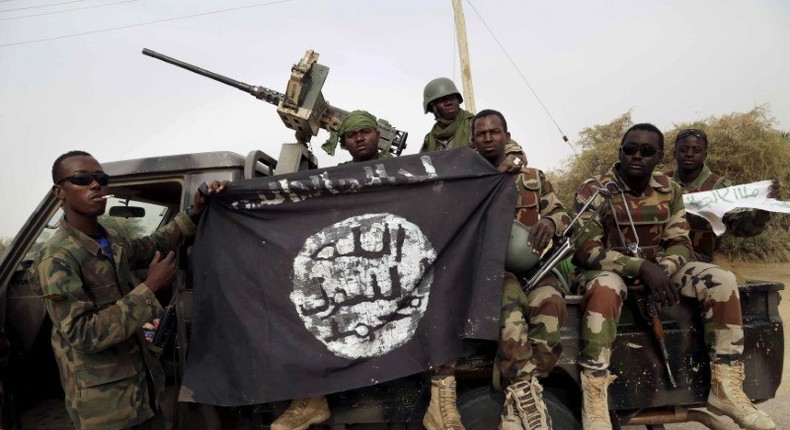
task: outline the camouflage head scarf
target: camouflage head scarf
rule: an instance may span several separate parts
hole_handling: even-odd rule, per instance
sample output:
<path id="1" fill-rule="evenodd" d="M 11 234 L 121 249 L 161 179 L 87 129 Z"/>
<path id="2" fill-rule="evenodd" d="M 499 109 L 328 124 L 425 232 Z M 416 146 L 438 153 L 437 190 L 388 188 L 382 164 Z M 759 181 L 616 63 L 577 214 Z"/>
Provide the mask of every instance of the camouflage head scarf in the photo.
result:
<path id="1" fill-rule="evenodd" d="M 348 132 L 370 127 L 371 128 L 377 129 L 377 118 L 365 110 L 354 110 L 344 119 L 339 128 L 330 131 L 330 138 L 322 145 L 322 149 L 330 155 L 334 155 L 339 140 Z"/>

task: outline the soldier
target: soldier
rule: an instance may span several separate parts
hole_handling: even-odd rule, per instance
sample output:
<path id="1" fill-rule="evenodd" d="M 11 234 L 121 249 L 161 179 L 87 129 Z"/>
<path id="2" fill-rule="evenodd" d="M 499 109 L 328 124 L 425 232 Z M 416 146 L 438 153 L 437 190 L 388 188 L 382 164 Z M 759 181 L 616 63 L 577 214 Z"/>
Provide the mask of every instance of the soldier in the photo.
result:
<path id="1" fill-rule="evenodd" d="M 683 187 L 684 193 L 690 193 L 713 190 L 732 186 L 731 182 L 724 177 L 713 173 L 705 163 L 707 155 L 708 139 L 704 131 L 696 129 L 684 129 L 679 132 L 676 138 L 674 156 L 677 166 L 677 171 L 667 173 Z M 695 259 L 711 263 L 719 246 L 719 242 L 709 222 L 703 217 L 687 213 L 687 219 L 690 225 L 690 237 L 693 247 Z M 727 231 L 739 237 L 751 237 L 761 234 L 765 229 L 770 218 L 770 213 L 763 210 L 751 210 L 747 209 L 729 212 L 724 216 L 723 221 L 727 227 Z M 778 184 L 775 179 L 768 197 L 773 198 L 779 198 Z"/>
<path id="2" fill-rule="evenodd" d="M 506 389 L 506 398 L 502 414 L 500 430 L 518 430 L 551 429 L 551 420 L 542 397 L 542 387 L 537 378 L 546 376 L 556 364 L 561 353 L 560 330 L 567 317 L 563 290 L 558 280 L 551 274 L 547 275 L 526 293 L 514 274 L 506 271 L 504 282 L 500 324 L 501 330 L 498 355 L 501 374 L 509 383 Z M 558 230 L 565 230 L 571 222 L 570 217 L 552 189 L 552 185 L 538 169 L 522 167 L 516 178 L 518 197 L 514 218 L 524 225 L 531 227 L 527 244 L 532 248 L 522 251 L 533 256 L 538 256 Z M 501 113 L 493 110 L 483 110 L 473 117 L 473 148 L 495 166 L 499 166 L 506 156 L 505 147 L 509 137 L 506 120 Z"/>
<path id="3" fill-rule="evenodd" d="M 711 385 L 708 398 L 708 409 L 717 414 L 726 414 L 744 428 L 756 430 L 776 429 L 770 417 L 755 407 L 743 391 L 743 331 L 738 287 L 733 274 L 709 263 L 689 261 L 692 251 L 680 186 L 667 176 L 653 170 L 663 157 L 664 136 L 653 124 L 637 124 L 630 128 L 622 138 L 618 161 L 608 173 L 586 180 L 576 192 L 576 209 L 580 209 L 593 195 L 598 188 L 604 188 L 613 194 L 612 201 L 615 213 L 604 212 L 603 219 L 594 221 L 577 239 L 574 262 L 585 270 L 577 280 L 583 294 L 580 360 L 583 395 L 582 420 L 585 429 L 611 429 L 608 407 L 607 387 L 615 378 L 608 370 L 622 303 L 627 294 L 627 284 L 642 282 L 651 295 L 667 307 L 679 303 L 679 295 L 696 299 L 700 302 L 704 324 L 705 339 L 711 360 Z M 582 216 L 582 221 L 589 219 L 603 199 L 599 197 L 601 201 L 593 204 Z"/>
<path id="4" fill-rule="evenodd" d="M 350 149 L 346 146 L 344 136 L 349 127 L 356 127 L 358 131 L 362 131 L 367 134 L 370 133 L 375 133 L 375 146 L 361 153 L 356 153 L 356 151 L 349 150 L 352 156 L 352 160 L 338 164 L 341 165 L 347 164 L 355 162 L 368 161 L 372 159 L 392 158 L 392 154 L 387 150 L 381 150 L 378 146 L 379 134 L 378 121 L 375 116 L 363 110 L 358 110 L 350 112 L 338 128 L 330 130 L 330 135 L 326 142 L 320 147 L 330 155 L 334 155 L 338 144 L 343 148 Z M 362 127 L 357 127 L 362 121 L 365 124 L 364 131 Z M 350 120 L 349 121 L 349 117 L 354 117 Z"/>
<path id="5" fill-rule="evenodd" d="M 437 122 L 426 136 L 420 152 L 426 152 L 463 147 L 472 144 L 472 136 L 471 131 L 473 114 L 460 108 L 463 98 L 450 78 L 439 77 L 429 82 L 424 88 L 423 101 L 424 113 L 432 112 Z M 527 158 L 522 149 L 514 140 L 508 138 L 506 149 L 507 156 L 498 167 L 501 172 L 518 173 L 522 164 L 527 165 Z M 520 164 L 515 163 L 516 158 L 520 159 Z"/>
<path id="6" fill-rule="evenodd" d="M 156 292 L 170 286 L 175 278 L 175 258 L 172 250 L 195 233 L 197 223 L 206 206 L 206 199 L 199 193 L 195 194 L 193 207 L 177 215 L 174 220 L 150 236 L 138 239 L 121 237 L 99 225 L 98 217 L 105 212 L 107 189 L 110 178 L 91 155 L 82 151 L 71 151 L 57 158 L 52 167 L 53 193 L 61 203 L 64 214 L 60 227 L 39 252 L 37 268 L 42 298 L 52 323 L 52 346 L 59 369 L 68 413 L 77 429 L 165 429 L 165 423 L 158 406 L 164 390 L 164 374 L 158 360 L 148 351 L 142 327 L 145 323 L 161 316 L 163 310 L 155 296 Z M 141 284 L 130 270 L 136 262 L 151 261 L 146 279 Z M 225 185 L 215 181 L 209 188 L 209 194 L 221 191 Z"/>
<path id="7" fill-rule="evenodd" d="M 368 112 L 361 110 L 357 110 L 350 113 L 343 121 L 337 131 L 337 135 L 340 140 L 341 147 L 347 149 L 353 159 L 340 165 L 361 162 L 389 157 L 389 153 L 379 153 L 378 147 L 379 137 L 376 118 Z M 271 424 L 271 430 L 305 430 L 311 425 L 320 423 L 328 419 L 331 415 L 326 396 L 319 396 L 310 398 L 297 399 L 293 400 L 286 411 Z"/>
<path id="8" fill-rule="evenodd" d="M 379 151 L 378 147 L 379 137 L 379 132 L 377 128 L 377 121 L 376 117 L 366 111 L 361 110 L 357 110 L 350 113 L 344 120 L 338 130 L 338 135 L 341 140 L 341 147 L 347 149 L 352 156 L 352 160 L 340 164 L 345 164 L 361 162 L 377 159 L 390 158 L 391 154 L 387 151 Z"/>

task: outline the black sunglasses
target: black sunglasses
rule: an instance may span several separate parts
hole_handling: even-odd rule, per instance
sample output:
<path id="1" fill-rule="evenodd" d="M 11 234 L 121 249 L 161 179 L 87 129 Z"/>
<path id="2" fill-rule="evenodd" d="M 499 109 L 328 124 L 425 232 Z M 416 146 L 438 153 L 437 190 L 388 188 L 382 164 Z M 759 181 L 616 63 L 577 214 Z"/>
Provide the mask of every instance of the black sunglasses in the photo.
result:
<path id="1" fill-rule="evenodd" d="M 676 143 L 681 140 L 691 136 L 704 140 L 707 143 L 708 140 L 706 135 L 703 131 L 696 129 L 687 129 L 681 130 L 678 134 L 676 138 Z"/>
<path id="2" fill-rule="evenodd" d="M 642 156 L 646 157 L 650 157 L 655 155 L 661 151 L 652 146 L 644 144 L 642 145 L 631 144 L 627 144 L 620 147 L 620 149 L 625 155 L 632 156 L 639 152 Z"/>
<path id="3" fill-rule="evenodd" d="M 110 180 L 110 176 L 103 172 L 92 173 L 84 172 L 80 172 L 63 178 L 57 181 L 56 184 L 60 184 L 64 181 L 68 181 L 75 185 L 82 186 L 86 186 L 91 184 L 94 180 L 101 186 L 105 186 L 109 184 Z"/>

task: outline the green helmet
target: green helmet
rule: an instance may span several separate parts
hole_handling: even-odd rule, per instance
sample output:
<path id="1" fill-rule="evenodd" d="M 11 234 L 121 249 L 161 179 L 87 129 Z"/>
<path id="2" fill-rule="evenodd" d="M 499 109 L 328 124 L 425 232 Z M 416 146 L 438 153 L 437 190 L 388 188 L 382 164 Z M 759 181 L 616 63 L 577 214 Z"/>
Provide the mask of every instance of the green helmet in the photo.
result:
<path id="1" fill-rule="evenodd" d="M 429 106 L 431 102 L 442 97 L 453 94 L 457 94 L 461 102 L 463 102 L 463 97 L 451 79 L 443 77 L 439 77 L 431 81 L 425 86 L 423 96 L 423 104 L 425 114 L 429 113 Z"/>
<path id="2" fill-rule="evenodd" d="M 509 271 L 517 274 L 526 272 L 534 267 L 540 259 L 540 256 L 532 252 L 532 248 L 527 243 L 531 228 L 514 219 L 507 248 L 505 267 Z"/>

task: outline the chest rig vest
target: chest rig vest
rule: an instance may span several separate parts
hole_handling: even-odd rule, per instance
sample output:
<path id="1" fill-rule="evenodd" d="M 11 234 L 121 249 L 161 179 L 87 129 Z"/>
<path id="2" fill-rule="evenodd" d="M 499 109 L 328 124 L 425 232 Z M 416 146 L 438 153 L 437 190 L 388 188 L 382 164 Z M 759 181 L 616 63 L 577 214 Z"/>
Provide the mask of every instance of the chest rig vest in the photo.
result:
<path id="1" fill-rule="evenodd" d="M 637 245 L 643 257 L 651 261 L 655 262 L 659 259 L 662 248 L 661 239 L 671 216 L 671 204 L 675 197 L 675 193 L 670 185 L 669 177 L 660 173 L 654 173 L 651 182 L 645 191 L 643 195 L 636 195 L 614 178 L 606 176 L 598 180 L 599 185 L 612 193 L 612 206 L 614 210 L 614 214 L 610 211 L 604 212 L 602 219 L 605 235 L 606 246 L 628 255 L 634 254 L 626 247 L 630 244 Z"/>
<path id="2" fill-rule="evenodd" d="M 518 194 L 517 198 L 515 219 L 527 226 L 532 226 L 538 222 L 540 218 L 540 198 L 542 190 L 539 170 L 531 168 L 527 168 L 523 172 L 516 177 L 516 185 Z"/>
<path id="3" fill-rule="evenodd" d="M 541 185 L 539 173 L 536 169 L 527 169 L 516 177 L 517 198 L 515 215 L 507 249 L 505 266 L 508 271 L 515 273 L 523 273 L 533 268 L 541 257 L 533 252 L 531 248 L 527 243 L 531 228 L 540 218 L 540 203 Z"/>

